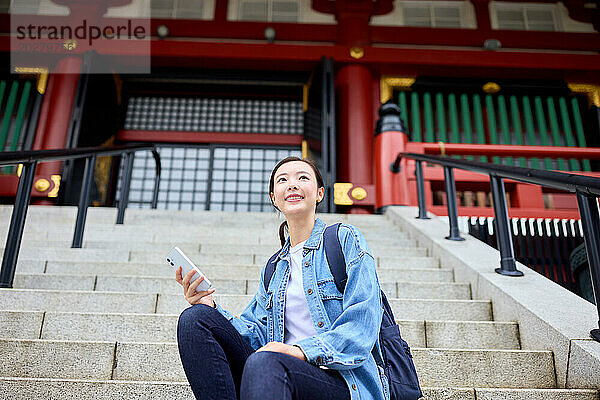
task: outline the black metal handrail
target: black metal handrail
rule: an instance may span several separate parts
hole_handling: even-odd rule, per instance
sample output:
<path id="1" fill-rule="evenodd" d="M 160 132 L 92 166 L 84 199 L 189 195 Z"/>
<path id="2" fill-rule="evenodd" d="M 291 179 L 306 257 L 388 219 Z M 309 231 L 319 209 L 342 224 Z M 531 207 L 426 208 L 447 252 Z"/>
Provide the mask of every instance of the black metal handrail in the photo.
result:
<path id="1" fill-rule="evenodd" d="M 422 162 L 437 164 L 444 167 L 445 182 L 450 232 L 446 239 L 453 240 L 464 240 L 460 235 L 458 225 L 458 212 L 456 200 L 453 168 L 486 174 L 490 176 L 491 189 L 497 236 L 498 248 L 500 252 L 500 268 L 494 269 L 497 273 L 509 276 L 523 276 L 523 272 L 517 271 L 511 233 L 503 179 L 507 178 L 518 181 L 567 191 L 576 193 L 583 228 L 592 285 L 599 318 L 598 324 L 600 328 L 600 219 L 597 199 L 600 195 L 600 178 L 591 177 L 567 173 L 495 164 L 422 154 L 401 152 L 390 166 L 393 173 L 399 172 L 402 158 L 415 159 L 415 174 L 417 182 L 417 189 L 419 212 L 418 218 L 427 219 Z M 600 343 L 600 329 L 594 329 L 589 334 Z"/>
<path id="2" fill-rule="evenodd" d="M 23 164 L 19 182 L 0 271 L 0 288 L 12 288 L 14 277 L 21 242 L 36 169 L 38 162 L 42 162 L 85 158 L 86 160 L 73 239 L 71 248 L 81 248 L 91 188 L 96 157 L 100 156 L 121 155 L 125 157 L 126 161 L 121 187 L 116 224 L 123 224 L 125 210 L 127 206 L 135 152 L 142 150 L 151 150 L 156 164 L 156 174 L 152 204 L 152 208 L 156 208 L 160 183 L 161 166 L 160 155 L 153 144 L 132 144 L 120 146 L 29 151 L 7 152 L 0 152 L 0 165 L 6 165 Z"/>

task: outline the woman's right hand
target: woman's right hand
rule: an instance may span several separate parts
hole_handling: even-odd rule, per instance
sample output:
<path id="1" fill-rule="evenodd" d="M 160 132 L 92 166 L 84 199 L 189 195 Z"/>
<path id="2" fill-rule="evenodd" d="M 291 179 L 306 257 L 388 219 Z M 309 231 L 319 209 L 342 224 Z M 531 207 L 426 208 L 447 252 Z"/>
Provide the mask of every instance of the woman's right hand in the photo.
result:
<path id="1" fill-rule="evenodd" d="M 178 283 L 182 285 L 185 298 L 191 305 L 200 304 L 204 304 L 215 308 L 215 304 L 212 298 L 212 294 L 215 290 L 214 288 L 204 291 L 196 292 L 197 286 L 204 280 L 203 276 L 196 280 L 190 284 L 191 279 L 196 272 L 192 269 L 182 278 L 182 269 L 180 266 L 176 271 L 176 279 Z"/>

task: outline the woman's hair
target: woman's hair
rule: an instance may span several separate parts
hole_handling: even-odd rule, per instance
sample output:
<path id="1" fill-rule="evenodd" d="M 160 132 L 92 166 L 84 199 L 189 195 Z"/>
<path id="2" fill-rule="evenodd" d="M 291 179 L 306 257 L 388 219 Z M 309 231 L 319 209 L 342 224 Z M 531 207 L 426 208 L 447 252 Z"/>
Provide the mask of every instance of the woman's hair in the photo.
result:
<path id="1" fill-rule="evenodd" d="M 275 205 L 270 195 L 273 191 L 275 182 L 274 181 L 276 172 L 280 166 L 288 162 L 295 161 L 301 161 L 311 166 L 315 174 L 317 181 L 317 189 L 325 186 L 322 176 L 319 170 L 312 160 L 304 159 L 294 156 L 289 156 L 280 161 L 274 168 L 271 174 L 269 186 L 269 197 L 273 206 L 279 211 L 280 211 Z M 280 225 L 279 232 L 280 241 L 282 246 L 284 245 L 285 241 L 285 229 L 288 228 L 287 220 Z M 316 202 L 315 209 L 315 213 L 318 206 L 323 200 Z"/>

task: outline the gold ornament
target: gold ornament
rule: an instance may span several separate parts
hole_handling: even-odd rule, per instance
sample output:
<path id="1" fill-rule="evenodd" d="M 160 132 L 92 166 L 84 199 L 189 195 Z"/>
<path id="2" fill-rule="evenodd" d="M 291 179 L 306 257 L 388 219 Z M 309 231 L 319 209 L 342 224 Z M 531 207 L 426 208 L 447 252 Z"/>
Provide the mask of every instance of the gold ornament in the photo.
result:
<path id="1" fill-rule="evenodd" d="M 34 185 L 34 189 L 39 192 L 44 192 L 50 188 L 50 183 L 47 179 L 41 178 L 36 181 Z"/>
<path id="2" fill-rule="evenodd" d="M 495 93 L 501 90 L 501 88 L 497 83 L 493 82 L 488 82 L 482 86 L 482 90 L 486 93 L 491 94 Z"/>
<path id="3" fill-rule="evenodd" d="M 352 58 L 359 59 L 363 57 L 364 57 L 364 49 L 360 47 L 352 47 L 350 50 L 350 54 Z"/>
<path id="4" fill-rule="evenodd" d="M 352 190 L 351 195 L 354 199 L 359 200 L 359 201 L 365 199 L 367 196 L 367 192 L 364 188 L 360 187 L 357 187 Z"/>

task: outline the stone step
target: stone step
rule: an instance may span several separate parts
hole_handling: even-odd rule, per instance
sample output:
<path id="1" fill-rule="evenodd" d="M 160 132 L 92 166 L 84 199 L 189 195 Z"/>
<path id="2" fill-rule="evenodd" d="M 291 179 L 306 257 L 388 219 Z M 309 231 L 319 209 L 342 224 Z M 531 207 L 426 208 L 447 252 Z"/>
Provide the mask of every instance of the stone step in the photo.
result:
<path id="1" fill-rule="evenodd" d="M 141 342 L 149 341 L 158 342 L 176 342 L 176 327 L 178 318 L 177 314 L 88 313 L 25 311 L 0 311 L 0 338 L 9 339 L 42 339 L 55 340 Z M 517 324 L 509 322 L 436 321 L 397 320 L 403 338 L 413 347 L 476 349 L 520 349 Z"/>
<path id="2" fill-rule="evenodd" d="M 83 247 L 91 249 L 102 249 L 111 248 L 119 250 L 124 249 L 131 251 L 152 251 L 166 254 L 176 245 L 186 253 L 190 253 L 197 252 L 205 254 L 255 254 L 267 259 L 274 253 L 279 250 L 280 246 L 261 245 L 229 244 L 218 244 L 191 242 L 164 243 L 122 242 L 96 241 L 84 241 Z M 369 242 L 370 249 L 374 255 L 381 256 L 427 256 L 427 249 L 422 247 L 417 247 L 409 239 L 401 239 L 397 246 L 379 246 L 375 241 L 375 245 Z M 36 243 L 28 243 L 28 247 L 45 247 L 45 242 L 38 242 Z M 401 243 L 405 245 L 400 246 Z"/>
<path id="3" fill-rule="evenodd" d="M 127 312 L 140 313 L 178 314 L 190 305 L 181 294 L 177 295 L 167 294 L 85 291 L 61 291 L 26 289 L 0 289 L 0 310 L 9 311 L 71 311 L 75 305 L 80 312 L 122 313 Z M 399 299 L 389 298 L 390 304 L 397 319 L 416 319 L 468 321 L 490 321 L 492 316 L 490 302 L 477 300 L 435 300 L 413 299 Z M 213 298 L 226 309 L 236 315 L 240 314 L 251 300 L 252 295 L 218 295 L 214 293 Z"/>
<path id="4" fill-rule="evenodd" d="M 223 236 L 217 235 L 205 236 L 191 236 L 187 233 L 169 236 L 157 233 L 148 232 L 140 228 L 137 232 L 133 233 L 116 230 L 104 232 L 93 230 L 86 230 L 84 237 L 84 242 L 92 241 L 138 243 L 153 243 L 166 244 L 171 247 L 184 243 L 191 243 L 194 249 L 196 244 L 211 244 L 218 245 L 238 243 L 264 245 L 276 249 L 282 246 L 277 235 L 256 236 Z M 50 241 L 63 243 L 62 247 L 70 247 L 74 232 L 45 232 L 24 232 L 23 237 L 23 248 L 27 248 L 29 242 L 45 242 Z M 374 238 L 365 236 L 369 246 L 378 247 L 417 247 L 414 240 L 400 237 L 380 237 Z M 0 232 L 0 246 L 5 246 L 7 234 Z M 194 241 L 190 242 L 192 237 Z"/>
<path id="5" fill-rule="evenodd" d="M 130 208 L 126 210 L 124 224 L 152 224 L 177 225 L 182 223 L 205 224 L 230 224 L 238 227 L 241 221 L 250 224 L 262 223 L 279 226 L 283 219 L 277 213 L 261 212 L 232 212 L 196 210 L 192 211 L 138 209 Z M 316 217 L 328 224 L 341 222 L 376 228 L 382 225 L 395 226 L 387 219 L 381 215 L 347 214 L 329 214 L 317 213 Z M 75 221 L 77 210 L 77 206 L 42 206 L 30 205 L 28 209 L 28 220 L 40 219 Z M 117 209 L 113 207 L 89 207 L 87 215 L 87 221 L 97 221 L 110 223 L 116 221 Z M 10 219 L 13 209 L 12 205 L 0 205 L 0 219 Z"/>
<path id="6" fill-rule="evenodd" d="M 32 400 L 49 399 L 74 400 L 88 399 L 103 400 L 143 400 L 154 399 L 189 400 L 195 398 L 187 382 L 158 382 L 103 380 L 32 378 L 20 378 L 0 377 L 0 392 L 6 395 L 6 399 Z"/>
<path id="7" fill-rule="evenodd" d="M 178 240 L 174 241 L 148 242 L 128 240 L 84 240 L 82 244 L 84 249 L 112 249 L 120 251 L 152 251 L 166 254 L 172 247 L 177 246 L 187 253 L 199 252 L 207 254 L 260 254 L 268 257 L 281 248 L 280 244 L 254 244 L 250 245 L 244 244 L 202 243 L 195 241 L 184 241 Z M 417 247 L 414 241 L 410 239 L 398 239 L 393 246 L 381 245 L 376 241 L 369 241 L 369 247 L 374 255 L 388 256 L 392 255 L 401 256 L 427 256 L 427 248 Z M 42 248 L 71 249 L 72 236 L 61 239 L 49 240 L 28 240 L 22 243 L 21 250 L 31 251 Z M 4 243 L 0 243 L 0 252 L 3 251 Z"/>
<path id="8" fill-rule="evenodd" d="M 78 341 L 22 340 L 0 340 L 0 353 L 6 354 L 5 362 L 0 364 L 0 376 L 10 377 L 84 379 L 150 381 L 176 381 L 185 382 L 186 378 L 181 365 L 176 343 L 92 342 Z M 413 348 L 412 352 L 420 383 L 425 386 L 491 387 L 512 388 L 555 388 L 555 381 L 552 352 L 545 351 L 498 350 L 430 349 Z"/>
<path id="9" fill-rule="evenodd" d="M 62 248 L 55 247 L 35 248 L 30 248 L 24 245 L 19 252 L 19 259 L 28 260 L 41 260 L 64 261 L 74 261 L 79 262 L 94 261 L 117 262 L 128 262 L 130 257 L 130 252 L 126 250 L 114 250 L 98 249 Z M 4 254 L 4 249 L 2 249 L 1 254 Z"/>
<path id="10" fill-rule="evenodd" d="M 113 262 L 131 262 L 149 264 L 157 264 L 165 260 L 166 254 L 162 252 L 115 250 L 110 251 L 97 249 L 73 249 L 69 248 L 63 249 L 56 248 L 30 249 L 25 248 L 20 251 L 19 258 L 23 260 L 36 260 L 78 262 L 100 261 Z M 191 260 L 199 267 L 206 264 L 220 264 L 231 265 L 256 264 L 262 266 L 270 258 L 271 254 L 265 255 L 243 254 L 216 254 L 186 253 Z M 439 267 L 439 261 L 431 257 L 375 257 L 378 266 L 385 267 L 396 267 L 418 269 Z"/>
<path id="11" fill-rule="evenodd" d="M 90 399 L 101 400 L 140 400 L 155 399 L 188 400 L 193 398 L 193 393 L 186 382 L 160 382 L 100 380 L 53 379 L 35 378 L 15 378 L 5 377 L 0 379 L 0 392 L 5 393 L 7 398 L 25 400 L 53 399 L 70 400 Z M 599 392 L 595 390 L 573 389 L 507 389 L 485 388 L 460 388 L 450 387 L 446 388 L 422 387 L 424 399 L 431 400 L 445 399 L 460 400 L 588 400 L 597 400 Z"/>
<path id="12" fill-rule="evenodd" d="M 468 300 L 436 300 L 414 299 L 398 299 L 388 298 L 396 319 L 444 320 L 465 321 L 488 321 L 492 320 L 491 305 L 490 301 Z M 164 314 L 179 314 L 190 305 L 182 295 L 159 294 L 156 312 Z M 215 293 L 213 297 L 221 306 L 235 315 L 239 315 L 250 301 L 253 296 L 247 295 L 219 295 Z"/>
<path id="13" fill-rule="evenodd" d="M 429 400 L 440 400 L 444 399 L 461 400 L 596 400 L 600 392 L 596 390 L 582 389 L 545 389 L 517 388 L 513 389 L 493 388 L 466 388 L 446 387 L 442 388 L 438 387 L 422 387 L 423 398 Z"/>
<path id="14" fill-rule="evenodd" d="M 23 246 L 19 252 L 19 259 L 28 260 L 71 261 L 128 261 L 150 263 L 156 263 L 164 258 L 167 253 L 173 248 L 173 244 L 161 245 L 162 249 L 156 250 L 159 246 L 144 242 L 146 249 L 125 245 L 113 248 L 106 242 L 97 242 L 106 244 L 106 247 L 74 249 L 67 245 L 61 245 L 46 247 Z M 196 250 L 203 245 L 197 245 L 178 246 L 188 257 L 198 265 L 205 264 L 264 264 L 277 250 L 270 252 L 265 251 L 261 248 L 253 250 L 249 248 L 238 250 L 231 248 L 229 252 L 209 251 L 200 251 Z M 379 266 L 389 267 L 401 264 L 406 268 L 437 268 L 440 262 L 431 257 L 426 257 L 427 250 L 423 248 L 395 247 L 377 253 L 373 253 Z M 0 255 L 4 254 L 4 249 L 0 249 Z"/>
<path id="15" fill-rule="evenodd" d="M 556 388 L 556 381 L 552 351 L 495 350 L 426 349 L 419 349 L 415 348 L 412 353 L 420 384 L 424 386 L 498 387 L 503 388 Z"/>
<path id="16" fill-rule="evenodd" d="M 70 311 L 75 308 L 81 311 L 111 313 L 133 312 L 138 313 L 156 313 L 157 294 L 135 293 L 122 293 L 87 291 L 60 291 L 25 289 L 6 289 L 0 288 L 0 310 L 48 311 Z"/>
<path id="17" fill-rule="evenodd" d="M 200 269 L 203 264 L 256 264 L 262 266 L 267 262 L 271 255 L 261 255 L 261 256 L 249 254 L 243 255 L 217 254 L 210 254 L 192 253 L 187 255 Z M 382 257 L 374 256 L 378 266 L 386 267 L 417 268 L 415 269 L 430 268 L 439 268 L 439 261 L 431 257 Z M 157 252 L 139 251 L 131 251 L 129 257 L 129 261 L 139 263 L 155 263 L 165 259 L 166 254 Z"/>
<path id="18" fill-rule="evenodd" d="M 53 274 L 108 275 L 119 275 L 163 277 L 174 278 L 176 271 L 166 264 L 132 263 L 134 262 L 120 263 L 95 261 L 81 262 L 70 262 L 35 260 L 26 260 L 20 259 L 17 265 L 17 274 L 40 274 L 44 273 Z M 414 269 L 409 269 L 401 268 L 378 268 L 377 273 L 380 281 L 387 282 L 397 281 L 418 282 L 453 282 L 454 278 L 453 271 L 449 269 L 434 268 Z M 262 265 L 213 265 L 208 264 L 200 266 L 202 271 L 210 279 L 237 279 L 254 280 L 259 277 Z"/>
<path id="19" fill-rule="evenodd" d="M 110 275 L 42 274 L 19 274 L 14 275 L 13 289 L 73 290 L 121 292 L 135 292 L 177 294 L 182 293 L 182 287 L 175 281 L 174 276 L 168 277 Z M 386 295 L 393 298 L 434 299 L 459 299 L 466 300 L 471 299 L 470 284 L 441 282 L 437 283 L 421 282 L 388 282 L 380 279 L 380 286 Z M 260 280 L 225 279 L 211 279 L 212 285 L 221 294 L 255 294 Z M 259 275 L 257 271 L 255 277 Z"/>
<path id="20" fill-rule="evenodd" d="M 222 221 L 227 220 L 238 221 L 242 217 L 253 221 L 258 220 L 272 223 L 283 220 L 277 213 L 263 212 L 232 212 L 228 211 L 182 210 L 148 209 L 127 208 L 125 216 L 127 220 L 152 220 L 163 219 L 167 220 L 176 219 L 189 220 L 191 217 L 198 221 L 210 220 L 213 221 Z M 354 223 L 377 224 L 381 221 L 386 221 L 385 217 L 381 215 L 365 214 L 353 214 L 317 213 L 316 217 L 328 222 L 335 221 L 340 221 Z M 28 215 L 37 216 L 52 216 L 70 218 L 75 218 L 77 211 L 77 206 L 56 206 L 30 205 L 28 211 Z M 113 207 L 88 207 L 88 217 L 93 218 L 97 216 L 109 217 L 117 215 L 117 208 Z M 11 216 L 13 205 L 0 205 L 0 217 Z"/>
<path id="21" fill-rule="evenodd" d="M 141 224 L 127 224 L 119 225 L 114 223 L 86 223 L 85 234 L 96 232 L 101 233 L 121 232 L 131 234 L 133 238 L 140 231 L 163 235 L 167 237 L 210 237 L 214 236 L 231 237 L 278 237 L 279 224 L 254 226 L 251 221 L 245 221 L 242 225 L 238 220 L 233 226 L 217 222 L 200 224 L 189 221 L 183 221 L 176 225 L 166 225 L 161 223 Z M 59 223 L 46 219 L 31 219 L 25 223 L 24 232 L 28 233 L 45 232 L 50 232 L 54 234 L 68 234 L 74 232 L 75 220 L 64 223 Z M 387 223 L 376 227 L 362 226 L 357 226 L 367 239 L 374 240 L 392 238 L 398 239 L 407 238 L 407 234 L 394 225 Z M 9 219 L 1 220 L 5 223 L 0 229 L 0 233 L 4 234 L 8 231 Z"/>

